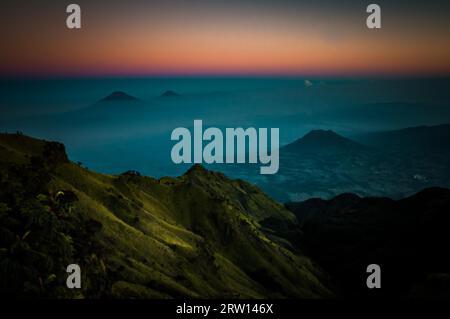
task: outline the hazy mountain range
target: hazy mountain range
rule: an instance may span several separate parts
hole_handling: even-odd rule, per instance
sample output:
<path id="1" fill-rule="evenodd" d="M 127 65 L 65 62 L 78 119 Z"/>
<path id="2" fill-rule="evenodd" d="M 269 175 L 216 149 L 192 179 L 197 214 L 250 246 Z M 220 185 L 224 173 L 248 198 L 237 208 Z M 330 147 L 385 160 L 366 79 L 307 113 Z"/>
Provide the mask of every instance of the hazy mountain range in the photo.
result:
<path id="1" fill-rule="evenodd" d="M 258 165 L 210 165 L 211 169 L 224 172 L 231 177 L 244 179 L 257 185 L 274 198 L 282 202 L 307 199 L 313 197 L 330 198 L 344 192 L 353 192 L 362 196 L 385 196 L 399 198 L 410 195 L 426 187 L 441 186 L 450 187 L 449 125 L 411 127 L 406 129 L 349 134 L 345 136 L 328 129 L 314 129 L 282 147 L 280 151 L 280 171 L 274 176 L 263 176 L 258 173 Z M 190 166 L 172 164 L 170 153 L 173 143 L 170 139 L 171 130 L 176 127 L 190 127 L 194 119 L 202 119 L 207 126 L 215 125 L 220 128 L 236 123 L 240 126 L 281 125 L 288 123 L 293 126 L 281 126 L 281 135 L 291 135 L 292 128 L 315 117 L 308 115 L 302 119 L 292 116 L 280 123 L 281 115 L 272 110 L 267 117 L 255 116 L 250 121 L 246 114 L 251 111 L 238 107 L 237 97 L 229 92 L 214 93 L 193 96 L 178 93 L 174 90 L 165 90 L 149 102 L 121 91 L 115 91 L 87 107 L 64 112 L 34 116 L 27 116 L 0 124 L 9 130 L 17 129 L 31 135 L 62 141 L 66 144 L 71 157 L 98 171 L 117 174 L 129 169 L 134 169 L 148 175 L 161 176 L 175 176 L 183 173 Z M 361 126 L 373 127 L 368 123 L 373 119 L 383 116 L 391 120 L 393 115 L 400 118 L 401 114 L 425 119 L 425 107 L 403 103 L 371 103 L 363 109 L 352 106 L 340 108 L 342 114 L 333 110 L 323 110 L 329 117 L 333 116 L 336 122 L 330 125 L 334 128 L 344 114 L 366 114 L 367 119 L 355 118 Z M 447 118 L 443 111 L 442 118 Z"/>

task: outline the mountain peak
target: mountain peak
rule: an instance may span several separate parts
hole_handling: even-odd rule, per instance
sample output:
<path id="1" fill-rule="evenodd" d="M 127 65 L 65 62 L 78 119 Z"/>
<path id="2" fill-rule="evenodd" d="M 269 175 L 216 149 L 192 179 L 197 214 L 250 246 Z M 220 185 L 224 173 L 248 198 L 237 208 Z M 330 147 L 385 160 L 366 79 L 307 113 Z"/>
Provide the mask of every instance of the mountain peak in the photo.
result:
<path id="1" fill-rule="evenodd" d="M 177 97 L 181 95 L 176 92 L 172 90 L 168 90 L 164 92 L 161 96 L 162 97 Z"/>
<path id="2" fill-rule="evenodd" d="M 200 164 L 194 164 L 186 171 L 185 175 L 203 175 L 208 173 L 209 171 Z"/>
<path id="3" fill-rule="evenodd" d="M 312 130 L 303 136 L 303 139 L 323 139 L 327 138 L 328 139 L 332 138 L 334 139 L 339 138 L 343 138 L 343 137 L 331 130 L 315 129 L 317 130 Z"/>
<path id="4" fill-rule="evenodd" d="M 122 91 L 115 91 L 113 92 L 104 98 L 100 100 L 101 102 L 104 101 L 138 101 L 138 99 Z"/>
<path id="5" fill-rule="evenodd" d="M 298 139 L 292 143 L 285 146 L 284 149 L 291 151 L 302 151 L 315 150 L 324 149 L 322 150 L 331 149 L 338 150 L 342 149 L 349 150 L 356 149 L 360 149 L 364 147 L 362 145 L 354 141 L 344 137 L 338 134 L 331 130 L 323 130 L 319 129 L 317 130 L 313 130 L 304 135 L 303 137 Z"/>

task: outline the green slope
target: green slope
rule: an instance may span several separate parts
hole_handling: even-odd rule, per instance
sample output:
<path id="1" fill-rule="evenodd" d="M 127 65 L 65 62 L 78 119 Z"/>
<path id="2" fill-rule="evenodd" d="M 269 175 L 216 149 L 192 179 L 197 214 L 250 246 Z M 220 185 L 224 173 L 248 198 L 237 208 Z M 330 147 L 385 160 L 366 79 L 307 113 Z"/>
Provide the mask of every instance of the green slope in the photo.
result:
<path id="1" fill-rule="evenodd" d="M 309 258 L 286 248 L 260 225 L 262 221 L 273 218 L 289 223 L 295 223 L 295 216 L 252 185 L 238 180 L 230 180 L 223 175 L 195 165 L 182 177 L 156 179 L 129 174 L 113 176 L 94 173 L 67 160 L 63 144 L 42 141 L 19 135 L 1 134 L 0 139 L 0 292 L 22 296 L 61 297 L 166 298 L 189 297 L 214 298 L 225 297 L 246 298 L 283 297 L 316 298 L 333 296 L 328 287 L 328 278 Z M 82 289 L 73 291 L 65 288 L 65 266 L 71 263 L 80 264 L 82 271 Z"/>

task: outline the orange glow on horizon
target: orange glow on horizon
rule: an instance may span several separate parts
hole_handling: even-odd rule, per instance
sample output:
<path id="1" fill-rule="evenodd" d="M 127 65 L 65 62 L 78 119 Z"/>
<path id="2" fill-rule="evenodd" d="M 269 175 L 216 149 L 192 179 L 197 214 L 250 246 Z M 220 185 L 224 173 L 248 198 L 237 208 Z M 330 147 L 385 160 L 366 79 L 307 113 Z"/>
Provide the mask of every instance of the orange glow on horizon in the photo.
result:
<path id="1" fill-rule="evenodd" d="M 53 28 L 51 22 L 46 22 L 40 27 L 11 34 L 6 47 L 1 54 L 0 73 L 9 74 L 112 75 L 184 75 L 208 74 L 239 75 L 345 75 L 450 74 L 450 42 L 439 32 L 430 34 L 428 30 L 413 30 L 409 33 L 387 26 L 385 30 L 369 31 L 362 26 L 354 27 L 353 22 L 307 22 L 303 20 L 284 22 L 283 17 L 263 16 L 252 21 L 236 18 L 235 21 L 187 18 L 180 12 L 170 19 L 156 18 L 149 20 L 128 17 L 129 23 L 122 24 L 115 20 L 109 20 L 97 23 L 90 21 L 80 31 L 71 31 L 64 28 Z"/>

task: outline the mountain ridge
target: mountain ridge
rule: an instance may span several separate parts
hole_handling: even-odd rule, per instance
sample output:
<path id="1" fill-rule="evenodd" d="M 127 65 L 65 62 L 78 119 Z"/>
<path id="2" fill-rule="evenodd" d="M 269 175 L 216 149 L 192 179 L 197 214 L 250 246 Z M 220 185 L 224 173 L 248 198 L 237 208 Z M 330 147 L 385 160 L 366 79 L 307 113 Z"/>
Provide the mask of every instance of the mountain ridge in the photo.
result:
<path id="1" fill-rule="evenodd" d="M 2 176 L 0 194 L 0 219 L 9 221 L 1 224 L 2 231 L 10 235 L 0 238 L 2 248 L 17 245 L 17 238 L 24 238 L 20 254 L 8 248 L 1 257 L 15 263 L 16 275 L 1 285 L 0 292 L 21 296 L 33 295 L 66 298 L 82 297 L 87 298 L 176 298 L 180 297 L 201 298 L 260 298 L 264 297 L 283 298 L 313 298 L 334 296 L 328 277 L 315 263 L 301 253 L 293 251 L 276 236 L 269 236 L 259 224 L 270 215 L 294 225 L 296 217 L 281 205 L 273 201 L 254 186 L 243 181 L 229 179 L 224 175 L 196 166 L 180 177 L 167 177 L 156 179 L 133 172 L 116 176 L 95 173 L 71 162 L 66 158 L 63 144 L 33 139 L 19 134 L 0 134 L 0 172 Z M 65 289 L 65 263 L 76 263 L 87 271 L 82 289 L 78 291 Z M 43 258 L 49 262 L 28 263 L 29 258 Z M 36 207 L 31 212 L 27 207 Z M 47 221 L 41 225 L 38 220 Z M 41 282 L 37 274 L 44 278 Z"/>
<path id="2" fill-rule="evenodd" d="M 437 150 L 441 150 L 450 151 L 450 149 L 441 141 L 450 139 L 450 124 L 442 124 L 438 125 L 425 125 L 410 127 L 394 130 L 383 131 L 363 134 L 354 137 L 363 143 L 377 147 L 387 148 L 395 150 L 412 150 L 412 148 L 419 148 L 418 151 Z"/>

